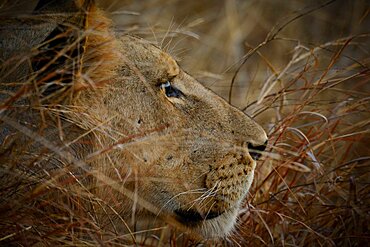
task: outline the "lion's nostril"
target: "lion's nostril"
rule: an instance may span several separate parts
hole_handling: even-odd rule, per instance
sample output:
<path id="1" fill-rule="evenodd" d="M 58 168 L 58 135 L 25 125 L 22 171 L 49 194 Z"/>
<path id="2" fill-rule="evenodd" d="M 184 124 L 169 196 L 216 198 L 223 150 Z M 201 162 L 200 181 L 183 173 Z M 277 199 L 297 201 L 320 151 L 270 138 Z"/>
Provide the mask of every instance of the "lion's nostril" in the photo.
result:
<path id="1" fill-rule="evenodd" d="M 256 146 L 250 143 L 248 145 L 248 150 L 251 156 L 254 160 L 258 160 L 261 156 L 263 151 L 266 149 L 267 141 L 262 145 L 258 145 Z"/>

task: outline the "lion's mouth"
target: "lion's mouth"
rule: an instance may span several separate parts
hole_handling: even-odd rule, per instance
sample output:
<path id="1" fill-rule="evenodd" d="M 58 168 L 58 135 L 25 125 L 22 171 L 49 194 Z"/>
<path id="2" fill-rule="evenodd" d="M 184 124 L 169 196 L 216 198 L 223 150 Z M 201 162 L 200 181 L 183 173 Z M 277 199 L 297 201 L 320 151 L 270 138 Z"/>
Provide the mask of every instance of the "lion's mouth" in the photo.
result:
<path id="1" fill-rule="evenodd" d="M 186 225 L 193 225 L 201 222 L 207 220 L 213 219 L 223 214 L 223 212 L 209 212 L 206 214 L 202 214 L 194 210 L 188 209 L 190 210 L 184 210 L 180 209 L 174 211 L 176 215 L 177 220 L 183 224 Z"/>
<path id="2" fill-rule="evenodd" d="M 236 207 L 230 209 L 226 211 L 215 211 L 203 214 L 195 210 L 184 210 L 180 209 L 173 211 L 176 218 L 178 222 L 194 233 L 196 233 L 205 238 L 218 238 L 226 236 L 232 232 L 234 228 L 238 213 L 239 209 L 240 208 Z"/>

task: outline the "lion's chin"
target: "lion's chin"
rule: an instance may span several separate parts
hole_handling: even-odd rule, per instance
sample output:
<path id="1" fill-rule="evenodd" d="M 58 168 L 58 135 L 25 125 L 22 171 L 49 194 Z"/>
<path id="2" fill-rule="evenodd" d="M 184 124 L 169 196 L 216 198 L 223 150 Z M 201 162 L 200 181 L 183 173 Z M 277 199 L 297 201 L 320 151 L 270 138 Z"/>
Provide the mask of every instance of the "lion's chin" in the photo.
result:
<path id="1" fill-rule="evenodd" d="M 215 238 L 221 238 L 229 236 L 233 231 L 235 227 L 238 213 L 238 208 L 232 209 L 217 215 L 209 215 L 204 219 L 197 221 L 194 219 L 186 219 L 177 217 L 180 223 L 182 224 L 191 231 L 198 234 L 204 238 L 210 239 Z"/>

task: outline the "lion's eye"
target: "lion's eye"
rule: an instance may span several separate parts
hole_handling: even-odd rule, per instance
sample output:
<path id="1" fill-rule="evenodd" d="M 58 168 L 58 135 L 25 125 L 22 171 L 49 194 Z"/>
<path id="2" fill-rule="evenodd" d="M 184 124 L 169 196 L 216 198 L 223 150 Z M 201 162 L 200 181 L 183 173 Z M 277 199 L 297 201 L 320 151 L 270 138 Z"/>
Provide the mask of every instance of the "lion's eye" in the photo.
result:
<path id="1" fill-rule="evenodd" d="M 174 87 L 173 87 L 169 81 L 165 82 L 167 83 L 160 84 L 162 85 L 160 86 L 164 91 L 167 97 L 174 97 L 178 98 L 183 95 L 181 91 Z"/>

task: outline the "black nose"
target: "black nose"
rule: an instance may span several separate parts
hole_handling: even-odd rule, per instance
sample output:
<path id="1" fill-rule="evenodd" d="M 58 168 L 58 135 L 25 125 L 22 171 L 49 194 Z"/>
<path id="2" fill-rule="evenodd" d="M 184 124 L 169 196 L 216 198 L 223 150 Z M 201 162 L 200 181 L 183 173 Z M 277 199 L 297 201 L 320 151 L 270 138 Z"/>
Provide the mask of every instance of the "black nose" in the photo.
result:
<path id="1" fill-rule="evenodd" d="M 258 145 L 256 146 L 250 143 L 248 145 L 248 150 L 251 156 L 254 160 L 258 160 L 261 156 L 263 151 L 265 150 L 267 144 L 267 140 L 263 145 Z"/>

